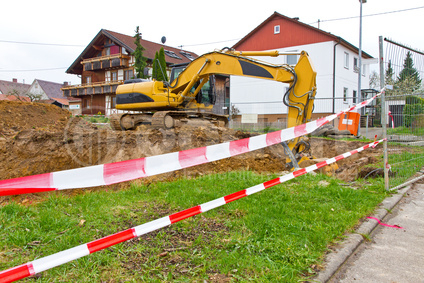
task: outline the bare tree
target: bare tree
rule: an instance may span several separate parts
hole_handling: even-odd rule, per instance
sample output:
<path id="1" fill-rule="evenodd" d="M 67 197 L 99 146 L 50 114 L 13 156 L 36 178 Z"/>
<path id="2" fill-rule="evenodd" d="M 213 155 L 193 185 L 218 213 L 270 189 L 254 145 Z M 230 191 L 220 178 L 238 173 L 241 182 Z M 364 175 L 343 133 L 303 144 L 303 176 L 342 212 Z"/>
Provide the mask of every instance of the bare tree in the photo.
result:
<path id="1" fill-rule="evenodd" d="M 372 73 L 370 75 L 369 87 L 372 89 L 379 89 L 380 87 L 380 80 L 379 75 L 376 71 L 372 71 Z"/>
<path id="2" fill-rule="evenodd" d="M 236 118 L 235 117 L 240 113 L 240 111 L 235 105 L 231 105 L 230 114 L 232 120 Z"/>
<path id="3" fill-rule="evenodd" d="M 35 102 L 41 100 L 42 96 L 41 94 L 35 94 L 28 92 L 19 92 L 19 91 L 15 89 L 11 89 L 6 95 L 15 97 L 18 101 L 27 101 L 23 98 L 27 97 L 29 98 L 31 102 Z"/>

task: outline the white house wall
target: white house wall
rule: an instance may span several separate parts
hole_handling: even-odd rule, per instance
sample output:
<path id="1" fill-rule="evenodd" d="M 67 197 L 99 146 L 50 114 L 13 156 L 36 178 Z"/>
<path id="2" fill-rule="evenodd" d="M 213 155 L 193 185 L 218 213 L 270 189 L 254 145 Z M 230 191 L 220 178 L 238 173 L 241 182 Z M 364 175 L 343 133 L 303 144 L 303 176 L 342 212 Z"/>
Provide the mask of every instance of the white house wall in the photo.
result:
<path id="1" fill-rule="evenodd" d="M 35 80 L 30 87 L 29 91 L 27 92 L 33 95 L 40 96 L 40 100 L 48 100 L 49 98 L 45 92 L 44 91 L 39 84 L 37 80 Z"/>
<path id="2" fill-rule="evenodd" d="M 231 76 L 230 82 L 230 94 L 231 104 L 238 108 L 241 114 L 270 114 L 287 113 L 287 108 L 282 102 L 283 96 L 288 85 L 273 81 L 245 77 Z M 333 62 L 334 58 L 333 53 L 335 42 L 325 42 L 313 44 L 291 47 L 278 50 L 281 52 L 299 52 L 304 51 L 308 52 L 314 67 L 317 73 L 317 92 L 314 113 L 328 113 L 333 112 Z M 354 72 L 353 67 L 353 61 L 356 54 L 339 44 L 336 48 L 336 66 L 335 71 L 336 75 L 335 92 L 335 97 L 343 98 L 343 89 L 348 88 L 348 97 L 353 97 L 353 90 L 357 90 L 358 78 L 358 73 Z M 275 64 L 286 64 L 286 56 L 280 56 L 278 57 L 259 57 L 260 60 Z M 351 99 L 344 103 L 339 99 L 334 106 L 336 112 L 347 107 L 353 103 Z M 369 82 L 369 69 L 367 65 L 365 68 L 365 76 L 362 77 L 362 88 L 368 88 Z M 344 55 L 346 51 L 349 55 L 349 69 L 344 68 Z"/>

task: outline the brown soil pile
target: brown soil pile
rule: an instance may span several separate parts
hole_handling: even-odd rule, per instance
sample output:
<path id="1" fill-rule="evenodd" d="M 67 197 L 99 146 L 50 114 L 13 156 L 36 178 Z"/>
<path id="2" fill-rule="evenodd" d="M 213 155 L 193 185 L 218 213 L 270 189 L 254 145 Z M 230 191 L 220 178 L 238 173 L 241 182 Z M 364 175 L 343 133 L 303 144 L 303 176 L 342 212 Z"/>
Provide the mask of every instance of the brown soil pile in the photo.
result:
<path id="1" fill-rule="evenodd" d="M 65 110 L 53 105 L 48 104 L 1 100 L 0 103 L 0 136 L 4 138 L 16 135 L 19 132 L 23 130 L 33 129 L 41 131 L 63 131 L 68 122 L 70 115 L 69 111 Z"/>
<path id="2" fill-rule="evenodd" d="M 20 102 L 0 101 L 0 168 L 0 180 L 94 165 L 133 159 L 215 144 L 248 137 L 249 134 L 225 128 L 211 127 L 203 127 L 195 128 L 183 127 L 170 130 L 148 129 L 140 126 L 136 131 L 118 132 L 105 128 L 100 129 L 82 119 L 70 117 L 69 112 L 53 105 Z M 285 155 L 282 145 L 275 145 L 268 148 L 222 160 L 158 176 L 147 178 L 142 182 L 150 182 L 158 180 L 169 180 L 183 176 L 196 176 L 205 174 L 246 169 L 258 172 L 279 172 L 287 170 L 285 164 Z M 332 141 L 321 139 L 311 139 L 311 154 L 317 158 L 332 157 L 363 145 L 357 142 Z M 338 162 L 340 168 L 336 175 L 342 179 L 348 181 L 354 180 L 359 173 L 357 169 L 366 164 L 375 162 L 370 150 Z"/>
<path id="3" fill-rule="evenodd" d="M 361 152 L 355 154 L 347 158 L 337 161 L 338 168 L 335 172 L 335 177 L 350 183 L 358 178 L 366 176 L 363 171 L 369 172 L 365 165 L 374 164 L 378 162 L 378 157 L 383 155 L 382 146 L 379 146 L 374 149 L 367 149 Z M 312 156 L 319 158 L 325 157 L 330 158 L 354 150 L 367 144 L 359 141 L 349 141 L 331 140 L 316 138 L 317 139 L 311 139 Z"/>

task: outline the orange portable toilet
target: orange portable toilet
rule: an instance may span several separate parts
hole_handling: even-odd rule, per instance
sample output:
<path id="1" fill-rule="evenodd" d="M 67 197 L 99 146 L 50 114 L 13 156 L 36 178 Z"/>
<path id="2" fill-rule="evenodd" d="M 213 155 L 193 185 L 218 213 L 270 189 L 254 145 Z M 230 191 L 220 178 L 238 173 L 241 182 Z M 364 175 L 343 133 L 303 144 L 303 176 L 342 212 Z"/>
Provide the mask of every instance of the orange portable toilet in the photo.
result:
<path id="1" fill-rule="evenodd" d="M 358 132 L 358 128 L 360 121 L 360 114 L 355 112 L 348 112 L 340 116 L 338 128 L 340 130 L 349 130 L 351 134 L 355 135 L 356 136 Z"/>

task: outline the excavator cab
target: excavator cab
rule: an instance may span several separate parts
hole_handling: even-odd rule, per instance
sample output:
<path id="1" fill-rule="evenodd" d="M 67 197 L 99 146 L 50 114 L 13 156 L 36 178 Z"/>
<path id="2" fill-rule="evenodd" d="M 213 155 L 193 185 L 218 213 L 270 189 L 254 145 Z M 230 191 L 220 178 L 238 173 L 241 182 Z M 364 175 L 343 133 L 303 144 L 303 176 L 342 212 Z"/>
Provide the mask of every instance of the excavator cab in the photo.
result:
<path id="1" fill-rule="evenodd" d="M 180 64 L 176 64 L 172 66 L 170 77 L 170 83 L 174 82 L 174 81 L 185 69 L 188 65 L 188 63 L 184 63 Z"/>
<path id="2" fill-rule="evenodd" d="M 199 92 L 196 96 L 196 101 L 198 104 L 203 103 L 205 106 L 214 105 L 216 100 L 215 81 L 215 75 L 210 75 L 208 81 L 204 84 Z M 186 63 L 178 64 L 172 66 L 169 84 L 171 85 L 178 82 L 175 81 L 178 77 L 186 68 L 190 64 Z M 197 88 L 201 82 L 198 82 L 192 87 L 191 92 L 194 92 Z"/>

